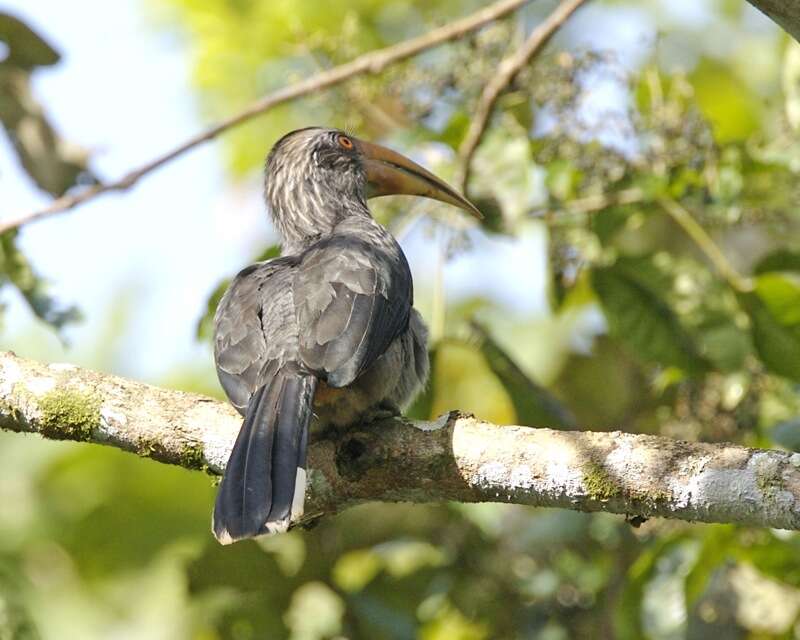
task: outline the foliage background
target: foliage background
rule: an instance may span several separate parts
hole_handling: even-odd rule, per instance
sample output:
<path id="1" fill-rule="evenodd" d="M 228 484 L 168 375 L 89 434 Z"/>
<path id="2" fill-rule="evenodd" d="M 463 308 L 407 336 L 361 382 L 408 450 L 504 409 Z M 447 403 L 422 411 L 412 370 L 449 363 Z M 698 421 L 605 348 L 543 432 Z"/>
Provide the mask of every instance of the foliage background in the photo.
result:
<path id="1" fill-rule="evenodd" d="M 374 213 L 401 237 L 414 269 L 418 305 L 432 326 L 433 379 L 429 392 L 411 409 L 416 416 L 433 416 L 456 406 L 494 422 L 637 431 L 705 441 L 734 440 L 754 446 L 800 448 L 800 250 L 797 174 L 800 169 L 800 47 L 740 1 L 589 3 L 505 93 L 475 161 L 469 192 L 488 217 L 479 229 L 446 208 L 400 199 L 375 202 Z M 499 505 L 364 505 L 309 530 L 221 549 L 207 532 L 214 491 L 210 478 L 98 447 L 0 433 L 0 638 L 423 638 L 800 638 L 800 547 L 796 533 L 653 520 L 635 528 L 617 517 Z M 0 293 L 5 304 L 3 347 L 46 360 L 61 359 L 219 396 L 207 346 L 206 301 L 221 281 L 274 244 L 259 206 L 259 171 L 265 152 L 281 132 L 311 123 L 331 123 L 399 148 L 449 178 L 458 175 L 456 156 L 476 98 L 497 64 L 554 5 L 535 1 L 516 16 L 369 79 L 360 79 L 279 109 L 226 135 L 202 159 L 224 170 L 224 181 L 204 181 L 177 162 L 152 178 L 150 206 L 122 212 L 126 221 L 107 222 L 106 199 L 68 217 L 0 238 Z M 476 9 L 477 2 L 167 0 L 134 5 L 146 28 L 153 78 L 162 47 L 182 57 L 199 117 L 209 121 L 234 112 L 266 91 Z M 67 92 L 42 99 L 35 78 L 58 64 L 55 4 L 37 14 L 36 35 L 6 16 L 0 20 L 0 39 L 8 46 L 0 63 L 0 118 L 9 136 L 0 184 L 7 194 L 23 170 L 40 191 L 58 194 L 98 172 L 127 169 L 103 158 L 102 135 L 83 150 L 63 140 L 57 115 Z M 134 138 L 157 126 L 159 108 L 183 89 L 131 77 L 117 86 L 128 106 L 124 120 L 109 118 Z M 101 78 L 93 77 L 83 102 L 113 105 Z M 111 26 L 96 35 L 112 60 L 124 46 Z M 52 263 L 54 253 L 88 265 L 84 269 Z M 134 258 L 139 279 L 113 266 Z M 92 304 L 100 280 L 114 293 Z M 203 199 L 215 189 L 229 194 L 224 202 Z M 162 150 L 149 140 L 139 160 Z M 170 341 L 197 344 L 176 352 Z"/>

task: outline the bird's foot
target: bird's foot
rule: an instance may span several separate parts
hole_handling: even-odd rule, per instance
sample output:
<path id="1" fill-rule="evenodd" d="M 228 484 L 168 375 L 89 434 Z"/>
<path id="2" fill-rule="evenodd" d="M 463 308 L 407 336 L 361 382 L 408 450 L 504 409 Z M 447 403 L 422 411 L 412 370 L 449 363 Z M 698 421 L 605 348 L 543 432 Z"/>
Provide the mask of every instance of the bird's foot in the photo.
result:
<path id="1" fill-rule="evenodd" d="M 372 408 L 365 414 L 361 420 L 362 424 L 369 424 L 383 420 L 396 417 L 401 415 L 401 411 L 395 403 L 388 401 L 384 401 Z"/>

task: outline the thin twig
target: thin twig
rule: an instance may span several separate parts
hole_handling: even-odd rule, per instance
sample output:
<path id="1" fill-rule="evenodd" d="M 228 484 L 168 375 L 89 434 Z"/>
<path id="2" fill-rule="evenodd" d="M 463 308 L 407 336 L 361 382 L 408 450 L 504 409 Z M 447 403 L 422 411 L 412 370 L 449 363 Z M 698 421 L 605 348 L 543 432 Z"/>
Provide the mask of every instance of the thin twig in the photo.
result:
<path id="1" fill-rule="evenodd" d="M 735 291 L 747 291 L 752 289 L 750 282 L 736 271 L 713 240 L 698 222 L 694 218 L 691 213 L 675 200 L 663 199 L 658 202 L 666 212 L 685 232 L 712 264 L 717 271 Z"/>
<path id="2" fill-rule="evenodd" d="M 470 15 L 422 35 L 385 48 L 367 53 L 349 62 L 313 75 L 306 79 L 272 92 L 261 98 L 242 111 L 197 134 L 181 144 L 128 173 L 117 181 L 89 186 L 77 193 L 58 198 L 44 208 L 0 222 L 0 234 L 33 221 L 69 210 L 103 193 L 114 191 L 124 191 L 136 184 L 141 178 L 193 148 L 216 137 L 225 131 L 277 106 L 314 92 L 340 83 L 358 75 L 373 75 L 381 72 L 387 67 L 441 44 L 458 38 L 512 12 L 529 0 L 501 0 Z"/>
<path id="3" fill-rule="evenodd" d="M 481 141 L 500 95 L 550 38 L 563 24 L 586 0 L 565 0 L 539 25 L 531 33 L 519 49 L 501 61 L 496 73 L 487 84 L 480 98 L 468 130 L 459 150 L 462 165 L 460 184 L 462 192 L 466 193 L 467 185 L 470 176 L 472 160 L 476 150 Z"/>

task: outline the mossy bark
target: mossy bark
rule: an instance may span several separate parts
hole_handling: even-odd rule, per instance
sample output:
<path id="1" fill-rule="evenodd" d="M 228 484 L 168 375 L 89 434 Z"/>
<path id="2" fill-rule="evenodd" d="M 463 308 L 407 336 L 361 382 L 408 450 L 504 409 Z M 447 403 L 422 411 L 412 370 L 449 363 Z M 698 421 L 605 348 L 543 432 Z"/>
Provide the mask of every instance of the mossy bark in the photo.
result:
<path id="1" fill-rule="evenodd" d="M 690 443 L 652 436 L 612 432 L 595 433 L 492 425 L 456 411 L 430 422 L 393 418 L 329 435 L 312 443 L 309 453 L 310 478 L 305 520 L 311 520 L 365 501 L 429 501 L 502 502 L 624 514 L 638 521 L 657 516 L 709 522 L 732 522 L 800 530 L 800 454 L 746 448 L 730 444 Z M 89 441 L 111 445 L 160 461 L 219 475 L 223 469 L 242 419 L 229 405 L 202 396 L 166 390 L 68 365 L 46 365 L 0 352 L 0 429 L 39 433 L 49 438 Z"/>

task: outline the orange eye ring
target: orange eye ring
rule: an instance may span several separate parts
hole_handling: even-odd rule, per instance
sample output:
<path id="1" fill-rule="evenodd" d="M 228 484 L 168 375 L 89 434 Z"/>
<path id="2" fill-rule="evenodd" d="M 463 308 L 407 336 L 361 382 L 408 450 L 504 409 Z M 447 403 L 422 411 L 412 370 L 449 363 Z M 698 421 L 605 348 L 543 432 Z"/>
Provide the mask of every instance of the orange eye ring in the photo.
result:
<path id="1" fill-rule="evenodd" d="M 348 150 L 352 150 L 354 146 L 353 142 L 345 135 L 341 135 L 338 137 L 338 141 L 341 147 Z"/>

